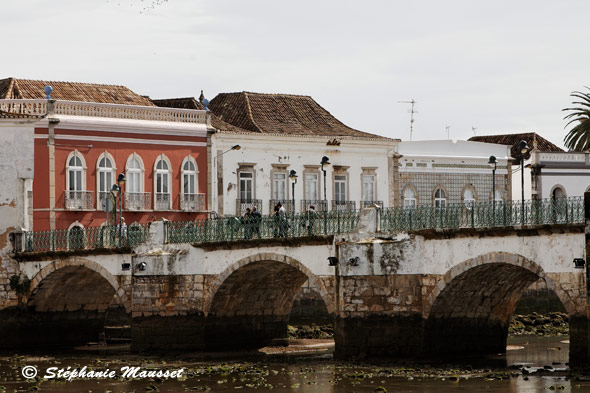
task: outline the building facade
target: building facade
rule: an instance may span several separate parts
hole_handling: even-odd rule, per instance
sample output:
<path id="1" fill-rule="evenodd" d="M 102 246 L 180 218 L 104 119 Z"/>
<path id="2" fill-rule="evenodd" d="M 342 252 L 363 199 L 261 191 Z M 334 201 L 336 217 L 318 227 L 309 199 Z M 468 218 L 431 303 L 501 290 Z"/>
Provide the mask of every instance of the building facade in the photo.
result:
<path id="1" fill-rule="evenodd" d="M 492 196 L 497 201 L 511 200 L 511 161 L 509 155 L 509 149 L 505 146 L 486 143 L 447 140 L 435 141 L 423 141 L 400 142 L 393 157 L 394 172 L 392 177 L 393 205 L 401 207 L 411 207 L 419 205 L 433 205 L 437 207 L 444 207 L 450 204 L 465 204 L 492 201 Z M 492 167 L 489 163 L 490 156 L 494 156 L 497 161 L 495 175 L 495 190 L 493 193 L 493 176 Z"/>
<path id="2" fill-rule="evenodd" d="M 290 212 L 304 212 L 312 205 L 317 211 L 328 210 L 352 210 L 376 203 L 381 206 L 389 206 L 389 183 L 393 149 L 398 141 L 352 129 L 335 118 L 309 96 L 241 92 L 237 93 L 222 93 L 212 100 L 209 107 L 212 113 L 212 124 L 215 130 L 210 136 L 210 190 L 209 209 L 220 215 L 243 215 L 246 208 L 255 206 L 264 214 L 272 214 L 275 206 L 280 203 Z M 182 108 L 202 108 L 201 103 L 193 98 L 152 100 L 158 105 Z M 328 157 L 329 163 L 321 166 L 323 156 Z M 295 171 L 297 178 L 290 177 L 291 171 Z"/>
<path id="3" fill-rule="evenodd" d="M 34 134 L 29 146 L 35 161 L 32 176 L 32 229 L 39 230 L 80 228 L 105 225 L 108 211 L 111 217 L 122 208 L 126 224 L 145 223 L 158 218 L 180 221 L 190 221 L 206 215 L 207 159 L 207 144 L 208 116 L 206 111 L 159 108 L 143 97 L 122 86 L 20 80 L 10 79 L 0 81 L 0 109 L 10 113 L 44 116 L 34 123 Z M 42 99 L 44 85 L 52 85 L 51 99 Z"/>

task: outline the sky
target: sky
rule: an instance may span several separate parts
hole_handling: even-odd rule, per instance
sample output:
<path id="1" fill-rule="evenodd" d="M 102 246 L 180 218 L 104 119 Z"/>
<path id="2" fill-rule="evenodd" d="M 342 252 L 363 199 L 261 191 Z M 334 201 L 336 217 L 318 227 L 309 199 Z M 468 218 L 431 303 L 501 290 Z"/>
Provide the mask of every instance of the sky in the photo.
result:
<path id="1" fill-rule="evenodd" d="M 465 139 L 477 135 L 534 131 L 561 146 L 566 133 L 563 109 L 571 103 L 570 93 L 590 85 L 590 53 L 588 49 L 590 2 L 571 0 L 566 3 L 546 0 L 481 2 L 472 0 L 422 1 L 367 0 L 363 2 L 343 0 L 290 1 L 270 0 L 53 0 L 1 0 L 4 51 L 0 58 L 0 77 L 87 82 L 126 85 L 137 93 L 155 98 L 199 96 L 201 89 L 210 100 L 220 92 L 245 91 L 309 95 L 345 124 L 364 131 L 409 141 L 410 106 L 398 101 L 416 100 L 413 140 L 447 139 L 447 125 L 451 139 Z"/>

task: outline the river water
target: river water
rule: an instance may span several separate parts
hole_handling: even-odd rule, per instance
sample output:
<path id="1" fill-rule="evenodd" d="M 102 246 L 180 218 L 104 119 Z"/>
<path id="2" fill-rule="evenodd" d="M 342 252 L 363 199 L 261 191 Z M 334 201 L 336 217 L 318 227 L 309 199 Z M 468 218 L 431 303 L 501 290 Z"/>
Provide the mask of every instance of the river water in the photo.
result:
<path id="1" fill-rule="evenodd" d="M 59 354 L 0 356 L 0 393 L 25 392 L 48 392 L 73 393 L 85 392 L 120 393 L 157 391 L 162 392 L 254 392 L 303 393 L 428 392 L 446 393 L 452 392 L 524 393 L 535 392 L 590 392 L 590 381 L 566 377 L 569 346 L 566 337 L 545 338 L 520 336 L 510 338 L 506 355 L 470 360 L 459 365 L 415 363 L 402 365 L 391 363 L 341 363 L 331 359 L 330 348 L 321 342 L 312 346 L 317 351 L 312 355 L 305 355 L 300 352 L 260 354 L 254 358 L 227 354 L 207 359 L 140 357 L 130 354 L 114 354 L 83 352 Z M 111 378 L 104 377 L 96 378 L 73 378 L 69 381 L 54 378 L 42 379 L 52 369 L 80 369 L 85 366 L 86 370 L 106 373 L 108 369 L 115 375 Z M 180 378 L 157 378 L 141 377 L 140 371 L 170 371 L 183 370 Z M 134 378 L 122 378 L 122 367 L 140 367 Z M 32 369 L 22 370 L 27 366 L 35 366 L 38 377 L 29 380 L 22 377 Z M 534 372 L 544 367 L 548 368 L 540 376 Z"/>

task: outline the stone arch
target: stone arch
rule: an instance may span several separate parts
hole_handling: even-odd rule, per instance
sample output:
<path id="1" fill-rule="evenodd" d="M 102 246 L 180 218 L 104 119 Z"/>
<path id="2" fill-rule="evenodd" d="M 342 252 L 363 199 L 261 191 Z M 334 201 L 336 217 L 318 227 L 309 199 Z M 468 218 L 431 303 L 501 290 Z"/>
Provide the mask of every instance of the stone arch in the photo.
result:
<path id="1" fill-rule="evenodd" d="M 502 263 L 521 267 L 535 274 L 546 281 L 548 289 L 554 290 L 558 297 L 565 307 L 567 312 L 571 314 L 576 312 L 576 307 L 574 302 L 568 292 L 563 289 L 560 284 L 554 282 L 552 278 L 547 275 L 539 265 L 520 255 L 503 252 L 492 252 L 462 262 L 452 267 L 447 273 L 443 275 L 437 286 L 435 286 L 428 296 L 424 305 L 423 314 L 426 320 L 429 316 L 434 303 L 440 294 L 454 279 L 468 270 L 474 267 L 486 264 Z"/>
<path id="2" fill-rule="evenodd" d="M 214 296 L 225 281 L 229 276 L 239 269 L 253 262 L 266 261 L 274 261 L 287 264 L 297 269 L 307 276 L 313 286 L 320 288 L 320 295 L 324 300 L 329 313 L 334 313 L 334 305 L 325 287 L 324 282 L 311 272 L 305 265 L 293 258 L 285 255 L 273 253 L 258 253 L 244 258 L 232 264 L 216 277 L 215 281 L 211 284 L 209 293 L 212 295 L 204 300 L 204 307 L 205 315 L 209 314 L 210 309 Z"/>
<path id="3" fill-rule="evenodd" d="M 520 296 L 531 284 L 539 279 L 544 279 L 549 289 L 553 289 L 570 315 L 576 314 L 576 306 L 570 295 L 537 264 L 521 255 L 503 252 L 492 252 L 468 260 L 456 265 L 440 278 L 425 301 L 423 310 L 425 323 L 424 348 L 432 353 L 445 354 L 476 354 L 505 352 L 506 341 L 510 320 Z"/>
<path id="4" fill-rule="evenodd" d="M 111 310 L 119 309 L 125 317 L 129 315 L 130 302 L 126 292 L 117 279 L 98 263 L 82 258 L 74 257 L 50 262 L 34 275 L 31 281 L 29 294 L 25 300 L 26 307 L 21 310 L 15 318 L 15 323 L 0 331 L 8 342 L 8 347 L 25 348 L 71 347 L 104 340 L 107 313 Z"/>
<path id="5" fill-rule="evenodd" d="M 32 300 L 43 280 L 52 274 L 64 268 L 73 267 L 80 271 L 80 269 L 85 269 L 94 273 L 96 278 L 100 277 L 106 281 L 112 288 L 113 294 L 118 303 L 124 305 L 128 311 L 130 307 L 130 300 L 126 291 L 119 284 L 116 278 L 111 274 L 102 266 L 98 263 L 81 258 L 69 258 L 64 260 L 54 261 L 44 267 L 32 278 L 28 297 L 25 299 L 27 304 Z"/>
<path id="6" fill-rule="evenodd" d="M 320 293 L 329 311 L 334 310 L 322 281 L 300 262 L 288 256 L 274 253 L 261 253 L 244 258 L 233 264 L 220 274 L 211 285 L 210 297 L 205 300 L 206 323 L 205 334 L 207 346 L 211 349 L 262 347 L 271 343 L 282 344 L 286 342 L 287 326 L 294 300 L 302 285 L 308 280 L 320 289 Z"/>

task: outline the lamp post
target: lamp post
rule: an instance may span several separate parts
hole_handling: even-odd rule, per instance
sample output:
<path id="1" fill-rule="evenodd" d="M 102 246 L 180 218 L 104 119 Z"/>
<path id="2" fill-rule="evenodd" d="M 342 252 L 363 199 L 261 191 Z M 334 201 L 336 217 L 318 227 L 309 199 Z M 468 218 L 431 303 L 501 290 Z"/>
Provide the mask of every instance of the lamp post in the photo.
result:
<path id="1" fill-rule="evenodd" d="M 218 176 L 217 178 L 218 173 L 217 168 L 217 158 L 225 154 L 230 151 L 236 150 L 240 150 L 241 146 L 237 144 L 235 145 L 234 145 L 229 149 L 217 155 L 213 158 L 213 165 L 215 173 L 214 172 L 214 177 L 217 190 L 214 193 L 216 197 L 215 198 L 215 203 L 218 203 L 219 191 Z M 215 207 L 216 206 L 212 206 L 212 210 L 214 211 Z M 223 190 L 223 188 L 220 189 Z"/>
<path id="2" fill-rule="evenodd" d="M 492 200 L 493 214 L 495 217 L 495 175 L 497 167 L 497 161 L 496 157 L 492 155 L 492 156 L 489 157 L 489 161 L 488 164 L 493 168 L 492 171 L 493 176 L 492 179 Z"/>
<path id="3" fill-rule="evenodd" d="M 289 174 L 289 177 L 292 181 L 292 208 L 291 206 L 293 221 L 295 218 L 295 185 L 297 182 L 297 177 L 298 177 L 295 170 L 291 170 Z"/>
<path id="4" fill-rule="evenodd" d="M 123 198 L 122 184 L 124 184 L 126 180 L 125 174 L 121 173 L 120 173 L 117 178 L 117 183 L 119 194 L 119 242 L 119 246 L 121 246 L 122 230 L 122 196 Z"/>
<path id="5" fill-rule="evenodd" d="M 117 223 L 117 198 L 120 193 L 121 189 L 119 185 L 115 184 L 114 183 L 111 189 L 111 194 L 113 194 L 115 200 L 114 201 L 114 226 L 115 231 L 113 239 L 113 243 L 114 241 L 115 243 L 117 235 L 116 233 Z"/>
<path id="6" fill-rule="evenodd" d="M 329 165 L 330 164 L 329 159 L 327 156 L 323 156 L 321 160 L 321 170 L 323 171 L 324 187 L 324 204 L 323 208 L 324 214 L 324 233 L 327 234 L 327 205 L 326 184 L 326 172 L 325 165 Z"/>
<path id="7" fill-rule="evenodd" d="M 521 141 L 519 145 L 519 150 L 521 154 L 521 192 L 522 208 L 521 213 L 522 225 L 526 224 L 525 223 L 525 203 L 524 180 L 524 159 L 525 154 L 529 151 L 529 147 L 526 141 Z"/>

